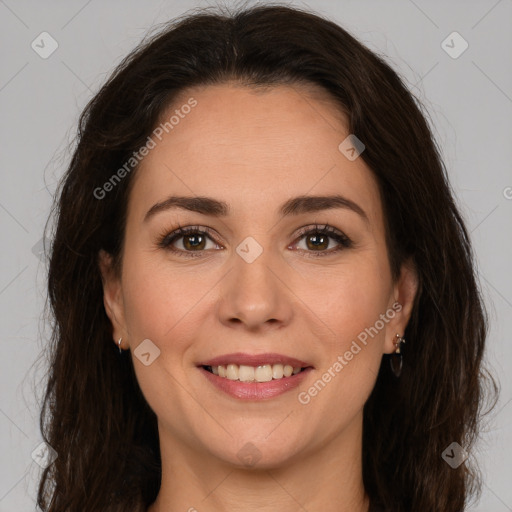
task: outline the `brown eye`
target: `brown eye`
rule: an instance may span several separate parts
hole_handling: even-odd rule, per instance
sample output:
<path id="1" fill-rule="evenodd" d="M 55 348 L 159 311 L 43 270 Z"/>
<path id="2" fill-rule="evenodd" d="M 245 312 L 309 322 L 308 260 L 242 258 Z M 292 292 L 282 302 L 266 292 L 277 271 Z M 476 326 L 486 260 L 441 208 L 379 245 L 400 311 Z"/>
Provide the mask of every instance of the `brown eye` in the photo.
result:
<path id="1" fill-rule="evenodd" d="M 320 235 L 316 234 L 307 234 L 306 237 L 306 244 L 310 250 L 314 250 L 323 249 L 327 249 L 329 245 L 329 237 L 325 235 L 321 234 Z"/>
<path id="2" fill-rule="evenodd" d="M 172 232 L 161 237 L 158 246 L 162 248 L 181 255 L 188 256 L 200 256 L 201 253 L 212 248 L 219 248 L 219 245 L 215 243 L 211 234 L 206 230 L 195 227 L 180 228 Z M 208 241 L 212 241 L 212 246 L 208 247 L 207 245 Z"/>
<path id="3" fill-rule="evenodd" d="M 323 227 L 317 226 L 312 229 L 304 229 L 300 235 L 300 241 L 305 240 L 305 248 L 298 248 L 303 251 L 310 256 L 327 256 L 352 246 L 352 241 L 340 231 L 330 226 L 326 225 Z M 328 250 L 332 239 L 339 245 Z"/>
<path id="4" fill-rule="evenodd" d="M 207 238 L 200 234 L 188 234 L 178 238 L 183 238 L 183 246 L 188 250 L 203 250 Z"/>

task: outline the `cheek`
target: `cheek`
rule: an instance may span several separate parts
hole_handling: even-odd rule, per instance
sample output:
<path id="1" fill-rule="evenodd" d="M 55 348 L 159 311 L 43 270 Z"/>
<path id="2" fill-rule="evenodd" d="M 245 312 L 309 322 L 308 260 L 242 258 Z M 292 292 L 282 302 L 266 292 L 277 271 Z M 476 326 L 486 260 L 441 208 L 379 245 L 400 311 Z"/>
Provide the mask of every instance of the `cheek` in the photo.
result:
<path id="1" fill-rule="evenodd" d="M 195 336 L 194 329 L 198 328 L 194 318 L 198 313 L 202 304 L 201 300 L 205 289 L 198 286 L 197 278 L 190 272 L 170 272 L 171 266 L 161 262 L 162 258 L 155 258 L 154 253 L 128 252 L 123 263 L 123 291 L 124 313 L 136 376 L 143 395 L 154 411 L 163 417 L 182 417 L 190 407 L 181 395 L 182 387 L 176 382 L 184 382 L 187 374 L 187 369 L 184 363 L 187 353 Z M 136 359 L 141 351 L 136 351 L 139 344 L 148 338 L 160 351 L 147 367 Z M 156 352 L 152 348 L 151 359 Z"/>
<path id="2" fill-rule="evenodd" d="M 336 383 L 333 388 L 341 389 L 340 399 L 347 400 L 359 401 L 361 396 L 369 393 L 376 378 L 382 357 L 384 340 L 389 334 L 387 323 L 392 317 L 386 316 L 391 290 L 391 278 L 385 267 L 373 258 L 361 257 L 356 264 L 347 266 L 346 270 L 323 279 L 324 284 L 322 296 L 311 297 L 312 304 L 316 304 L 315 311 L 319 312 L 319 316 L 327 325 L 331 334 L 323 337 L 323 345 L 327 355 L 320 373 L 329 372 L 325 379 Z M 334 343 L 327 341 L 332 338 L 332 333 L 336 334 Z"/>
<path id="3" fill-rule="evenodd" d="M 198 286 L 197 280 L 192 273 L 185 270 L 178 272 L 171 272 L 171 266 L 162 261 L 162 258 L 155 258 L 153 253 L 146 254 L 134 252 L 124 260 L 123 275 L 123 297 L 125 317 L 129 329 L 133 336 L 142 339 L 148 338 L 158 345 L 163 345 L 168 338 L 173 340 L 173 347 L 179 350 L 179 342 L 183 337 L 180 333 L 187 324 L 187 318 L 200 301 L 205 289 L 204 286 Z"/>
<path id="4" fill-rule="evenodd" d="M 355 256 L 346 266 L 335 269 L 329 269 L 316 277 L 311 284 L 316 284 L 311 290 L 308 302 L 312 304 L 315 311 L 321 312 L 320 316 L 334 332 L 340 335 L 341 346 L 364 330 L 373 325 L 386 310 L 392 288 L 391 277 L 384 267 L 374 255 L 367 253 Z"/>

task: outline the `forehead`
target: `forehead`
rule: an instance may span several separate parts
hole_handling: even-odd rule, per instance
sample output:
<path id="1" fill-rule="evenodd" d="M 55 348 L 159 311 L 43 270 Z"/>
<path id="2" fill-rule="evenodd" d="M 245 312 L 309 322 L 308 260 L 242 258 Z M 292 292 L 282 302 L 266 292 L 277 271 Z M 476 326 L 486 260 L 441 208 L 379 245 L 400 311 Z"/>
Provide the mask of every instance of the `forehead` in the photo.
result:
<path id="1" fill-rule="evenodd" d="M 215 197 L 229 203 L 233 212 L 243 216 L 261 210 L 280 206 L 286 199 L 300 195 L 325 195 L 339 193 L 358 203 L 376 223 L 381 215 L 378 189 L 374 176 L 361 158 L 351 161 L 337 148 L 349 134 L 344 115 L 327 93 L 319 89 L 300 85 L 281 85 L 256 89 L 230 83 L 185 90 L 161 116 L 161 127 L 167 122 L 167 129 L 158 138 L 154 136 L 155 145 L 144 158 L 136 174 L 130 202 L 139 217 L 156 202 L 171 194 Z M 190 109 L 184 105 L 196 105 Z"/>

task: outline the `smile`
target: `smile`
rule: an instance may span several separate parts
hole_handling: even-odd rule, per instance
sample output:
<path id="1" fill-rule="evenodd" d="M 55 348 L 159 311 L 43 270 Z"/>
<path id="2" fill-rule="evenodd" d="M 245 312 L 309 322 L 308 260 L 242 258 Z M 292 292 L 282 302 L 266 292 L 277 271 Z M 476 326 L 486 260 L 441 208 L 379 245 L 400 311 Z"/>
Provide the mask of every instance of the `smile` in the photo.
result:
<path id="1" fill-rule="evenodd" d="M 257 367 L 245 365 L 229 364 L 228 365 L 202 366 L 208 371 L 220 377 L 241 382 L 260 382 L 260 383 L 287 378 L 297 374 L 305 369 L 299 366 L 295 367 L 290 365 L 276 364 L 270 364 L 258 365 Z"/>
<path id="2" fill-rule="evenodd" d="M 272 353 L 251 354 L 238 352 L 222 355 L 197 363 L 198 368 L 207 380 L 213 387 L 234 398 L 246 400 L 262 400 L 275 397 L 295 388 L 314 370 L 314 366 L 307 362 L 284 354 Z"/>

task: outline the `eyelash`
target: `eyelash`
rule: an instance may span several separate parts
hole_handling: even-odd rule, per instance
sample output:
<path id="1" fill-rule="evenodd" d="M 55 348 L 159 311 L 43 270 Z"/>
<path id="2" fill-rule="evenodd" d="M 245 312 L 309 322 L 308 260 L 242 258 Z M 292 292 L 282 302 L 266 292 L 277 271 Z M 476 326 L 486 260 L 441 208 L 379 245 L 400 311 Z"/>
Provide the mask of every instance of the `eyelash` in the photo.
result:
<path id="1" fill-rule="evenodd" d="M 172 245 L 178 239 L 190 234 L 195 234 L 208 235 L 211 240 L 216 243 L 214 237 L 213 231 L 206 227 L 197 226 L 179 227 L 171 233 L 165 232 L 158 237 L 158 247 L 172 252 L 188 258 L 201 257 L 205 250 L 195 251 L 186 251 L 174 248 Z M 341 245 L 337 248 L 326 251 L 316 251 L 300 250 L 310 254 L 306 257 L 322 257 L 334 254 L 344 249 L 352 247 L 353 243 L 345 234 L 333 227 L 328 225 L 321 226 L 317 224 L 313 227 L 306 227 L 301 229 L 297 235 L 298 241 L 308 234 L 321 234 L 326 235 L 336 241 Z"/>

